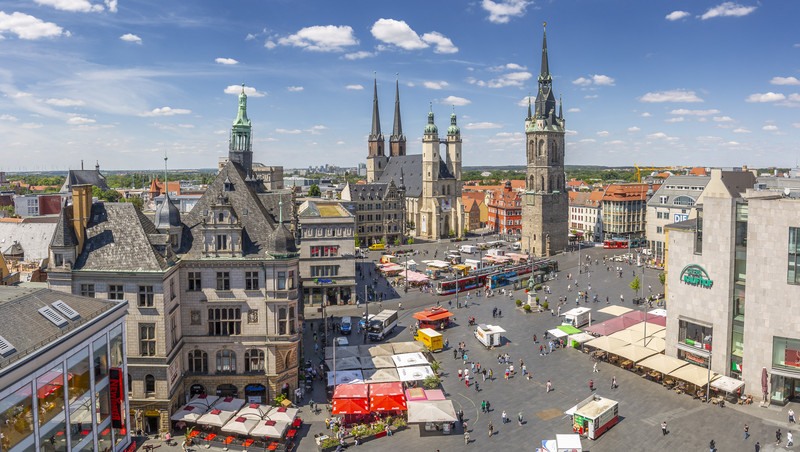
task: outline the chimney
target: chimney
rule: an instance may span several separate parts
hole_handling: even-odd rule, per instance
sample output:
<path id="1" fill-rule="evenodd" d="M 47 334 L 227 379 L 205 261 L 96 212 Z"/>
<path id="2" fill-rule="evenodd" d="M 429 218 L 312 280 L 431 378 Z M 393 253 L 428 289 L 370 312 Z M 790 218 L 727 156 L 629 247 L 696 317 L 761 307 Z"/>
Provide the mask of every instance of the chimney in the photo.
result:
<path id="1" fill-rule="evenodd" d="M 84 170 L 84 162 L 85 161 L 81 160 L 81 170 Z"/>
<path id="2" fill-rule="evenodd" d="M 72 185 L 73 195 L 73 227 L 78 243 L 77 255 L 81 253 L 85 240 L 85 230 L 88 224 L 91 213 L 92 199 L 92 185 Z"/>

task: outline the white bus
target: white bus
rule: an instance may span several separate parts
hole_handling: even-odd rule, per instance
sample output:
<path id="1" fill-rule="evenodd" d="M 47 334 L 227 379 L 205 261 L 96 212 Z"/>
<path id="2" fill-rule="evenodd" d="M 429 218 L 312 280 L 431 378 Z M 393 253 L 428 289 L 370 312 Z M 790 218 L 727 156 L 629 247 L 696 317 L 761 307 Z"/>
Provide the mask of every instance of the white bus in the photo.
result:
<path id="1" fill-rule="evenodd" d="M 397 324 L 398 320 L 398 315 L 396 310 L 383 310 L 369 321 L 368 332 L 368 336 L 370 340 L 380 341 L 393 331 Z"/>

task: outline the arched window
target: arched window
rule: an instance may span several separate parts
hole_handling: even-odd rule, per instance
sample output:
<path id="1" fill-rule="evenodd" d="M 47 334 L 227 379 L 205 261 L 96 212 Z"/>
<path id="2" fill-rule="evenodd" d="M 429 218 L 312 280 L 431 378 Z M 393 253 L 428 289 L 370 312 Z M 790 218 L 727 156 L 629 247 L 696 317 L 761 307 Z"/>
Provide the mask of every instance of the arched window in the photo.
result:
<path id="1" fill-rule="evenodd" d="M 201 350 L 194 350 L 189 352 L 189 357 L 188 368 L 189 372 L 208 373 L 208 358 L 207 353 Z"/>
<path id="2" fill-rule="evenodd" d="M 224 213 L 220 212 L 218 216 L 218 221 L 221 222 L 224 220 Z"/>
<path id="3" fill-rule="evenodd" d="M 545 144 L 544 140 L 540 140 L 539 142 L 538 153 L 539 156 L 543 156 L 544 154 L 544 144 Z"/>
<path id="4" fill-rule="evenodd" d="M 265 355 L 263 351 L 258 349 L 250 349 L 245 351 L 245 372 L 250 372 L 263 371 L 264 369 Z"/>
<path id="5" fill-rule="evenodd" d="M 293 354 L 291 351 L 286 354 L 284 365 L 284 369 L 288 369 L 292 367 L 293 361 Z"/>
<path id="6" fill-rule="evenodd" d="M 236 355 L 233 351 L 225 349 L 227 350 L 221 350 L 216 353 L 216 369 L 217 373 L 236 373 Z"/>
<path id="7" fill-rule="evenodd" d="M 546 189 L 545 184 L 544 178 L 542 175 L 540 178 L 540 188 L 539 186 L 540 191 L 544 191 Z"/>
<path id="8" fill-rule="evenodd" d="M 155 392 L 155 379 L 153 375 L 149 374 L 145 376 L 145 394 L 150 395 Z"/>
<path id="9" fill-rule="evenodd" d="M 528 179 L 528 185 L 527 189 L 530 190 L 534 190 L 534 180 L 533 176 L 530 176 Z"/>

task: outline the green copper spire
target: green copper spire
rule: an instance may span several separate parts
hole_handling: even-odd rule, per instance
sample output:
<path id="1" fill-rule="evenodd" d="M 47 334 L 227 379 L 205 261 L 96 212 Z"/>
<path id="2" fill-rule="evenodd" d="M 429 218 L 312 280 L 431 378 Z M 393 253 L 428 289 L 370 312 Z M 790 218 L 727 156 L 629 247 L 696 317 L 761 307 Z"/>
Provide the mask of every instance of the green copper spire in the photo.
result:
<path id="1" fill-rule="evenodd" d="M 551 77 L 549 73 L 549 64 L 547 51 L 546 30 L 546 21 L 543 25 L 543 44 L 542 49 L 541 72 L 538 80 L 551 80 Z"/>
<path id="2" fill-rule="evenodd" d="M 438 129 L 434 122 L 434 114 L 432 110 L 432 103 L 431 101 L 430 110 L 428 114 L 428 120 L 427 124 L 424 129 L 424 133 L 427 134 L 438 134 Z"/>
<path id="3" fill-rule="evenodd" d="M 247 110 L 246 112 L 247 104 L 247 96 L 244 90 L 245 85 L 246 84 L 242 83 L 242 90 L 239 96 L 239 108 L 237 116 L 233 123 L 234 126 L 240 125 L 249 126 L 251 125 L 250 121 L 247 116 Z"/>
<path id="4" fill-rule="evenodd" d="M 447 131 L 448 135 L 458 135 L 460 134 L 460 130 L 458 126 L 457 125 L 457 119 L 456 115 L 454 111 L 454 105 L 453 107 L 453 111 L 450 116 L 451 124 L 448 128 Z"/>

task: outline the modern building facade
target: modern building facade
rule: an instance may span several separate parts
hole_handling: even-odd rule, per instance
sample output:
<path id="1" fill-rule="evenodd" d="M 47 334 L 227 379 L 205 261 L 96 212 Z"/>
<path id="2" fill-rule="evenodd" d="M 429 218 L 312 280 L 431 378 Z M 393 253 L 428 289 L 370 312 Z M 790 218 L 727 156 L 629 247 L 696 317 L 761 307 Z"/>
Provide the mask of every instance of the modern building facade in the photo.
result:
<path id="1" fill-rule="evenodd" d="M 131 429 L 128 405 L 125 316 L 128 305 L 126 301 L 110 301 L 72 295 L 50 290 L 17 286 L 0 288 L 0 438 L 0 450 L 12 452 L 32 451 L 55 452 L 86 451 L 108 452 L 125 450 L 131 442 Z"/>
<path id="2" fill-rule="evenodd" d="M 602 200 L 602 211 L 604 240 L 618 237 L 627 238 L 642 238 L 645 234 L 646 209 L 647 201 L 660 186 L 656 185 L 639 183 L 627 183 L 623 184 L 611 184 L 606 187 Z"/>
<path id="3" fill-rule="evenodd" d="M 530 100 L 528 107 L 528 115 L 525 121 L 527 169 L 526 173 L 525 202 L 522 209 L 522 248 L 527 250 L 529 254 L 537 256 L 548 256 L 566 249 L 568 242 L 569 201 L 565 188 L 566 178 L 564 170 L 565 140 L 565 124 L 562 107 L 556 112 L 556 101 L 552 88 L 552 77 L 549 72 L 546 33 L 543 33 L 541 69 L 538 79 L 538 91 L 535 103 L 535 112 L 531 111 Z"/>
<path id="4" fill-rule="evenodd" d="M 710 179 L 710 176 L 674 175 L 667 178 L 664 182 L 654 193 L 647 202 L 645 234 L 648 248 L 652 250 L 654 259 L 662 264 L 666 256 L 665 242 L 666 238 L 665 227 L 670 224 L 679 222 L 689 219 L 690 212 Z"/>
<path id="5" fill-rule="evenodd" d="M 506 181 L 502 190 L 495 190 L 487 193 L 488 203 L 487 209 L 488 213 L 488 218 L 487 227 L 493 232 L 518 236 L 521 234 L 522 222 L 522 195 L 520 191 L 513 190 L 510 181 Z"/>
<path id="6" fill-rule="evenodd" d="M 307 200 L 298 209 L 300 225 L 300 272 L 304 304 L 322 306 L 351 303 L 355 301 L 356 281 L 355 258 L 355 216 L 338 202 Z"/>

